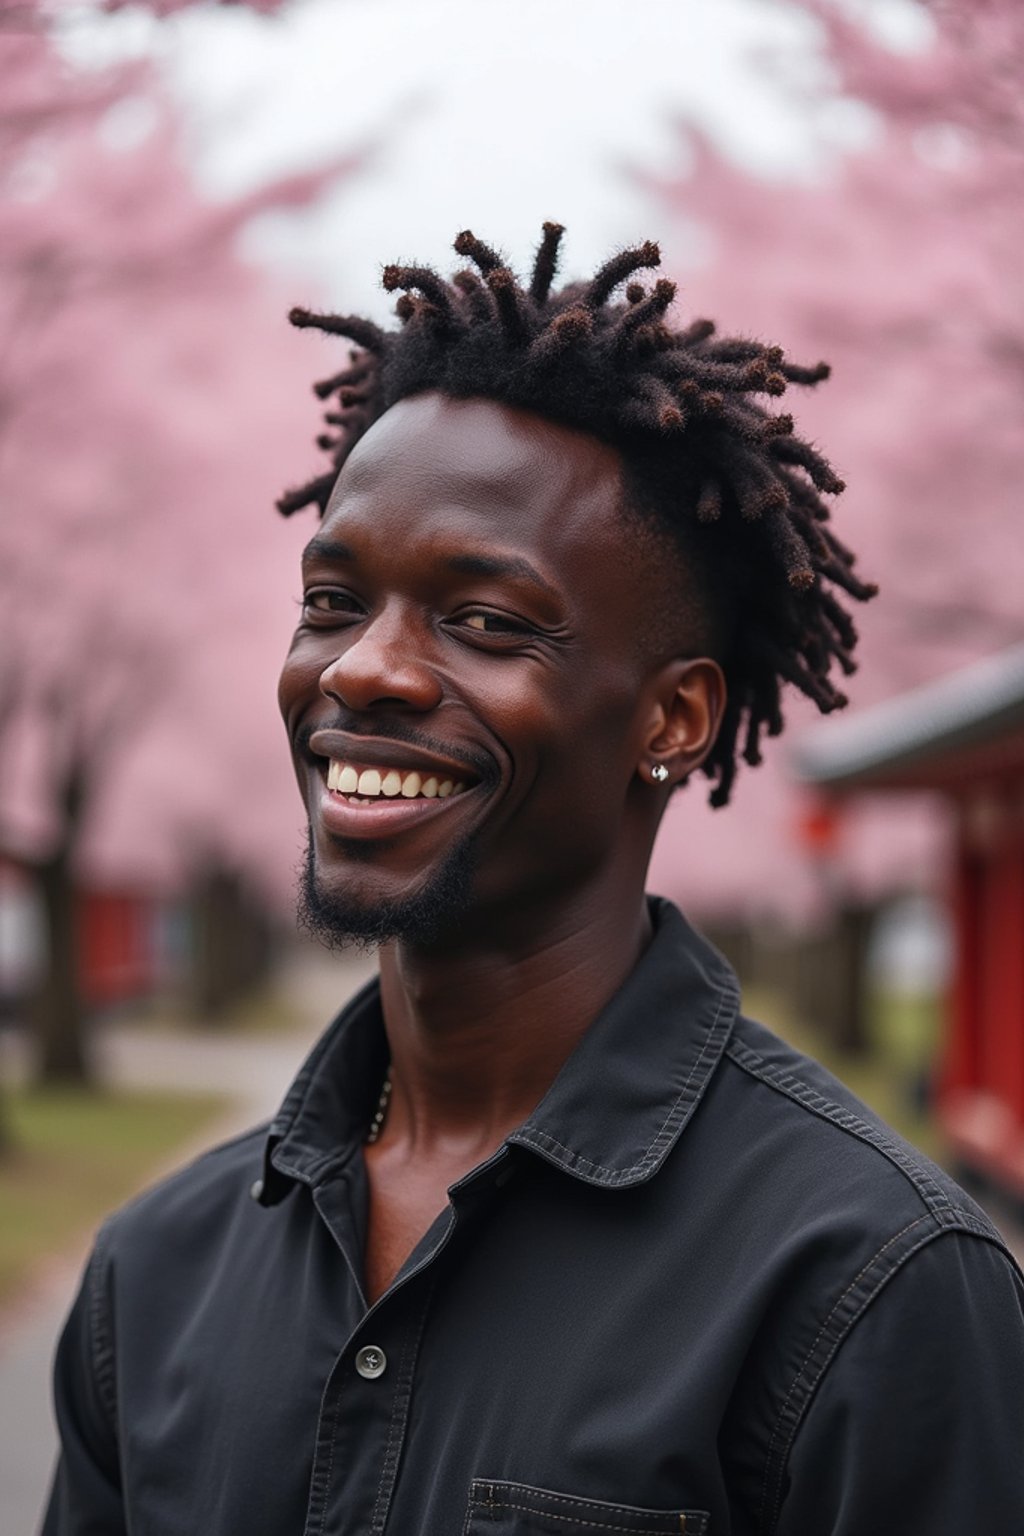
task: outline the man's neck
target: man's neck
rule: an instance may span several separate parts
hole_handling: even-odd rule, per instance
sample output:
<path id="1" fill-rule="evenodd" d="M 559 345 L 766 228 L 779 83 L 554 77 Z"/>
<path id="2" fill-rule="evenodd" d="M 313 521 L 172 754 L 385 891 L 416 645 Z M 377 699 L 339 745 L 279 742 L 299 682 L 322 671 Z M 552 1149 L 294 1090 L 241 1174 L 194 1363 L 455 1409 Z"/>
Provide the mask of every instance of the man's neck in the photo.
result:
<path id="1" fill-rule="evenodd" d="M 388 1112 L 389 1136 L 401 1136 L 410 1151 L 425 1157 L 457 1147 L 483 1155 L 531 1113 L 594 1018 L 631 972 L 650 937 L 650 916 L 642 899 L 625 915 L 621 903 L 582 904 L 528 930 L 510 934 L 508 924 L 497 927 L 491 936 L 441 954 L 392 945 L 381 952 L 382 1005 L 391 1050 L 393 1091 Z"/>

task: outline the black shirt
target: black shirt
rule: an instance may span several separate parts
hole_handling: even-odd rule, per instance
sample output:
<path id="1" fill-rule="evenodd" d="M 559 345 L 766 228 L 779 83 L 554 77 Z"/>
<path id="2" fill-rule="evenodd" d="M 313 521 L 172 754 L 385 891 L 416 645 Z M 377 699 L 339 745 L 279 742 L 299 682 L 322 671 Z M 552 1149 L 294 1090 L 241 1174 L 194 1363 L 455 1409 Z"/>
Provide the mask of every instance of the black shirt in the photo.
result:
<path id="1" fill-rule="evenodd" d="M 667 902 L 654 902 L 655 937 L 632 975 L 589 1030 L 530 1119 L 495 1154 L 452 1187 L 449 1201 L 381 1299 L 368 1309 L 360 1285 L 367 1192 L 361 1146 L 387 1064 L 377 985 L 365 989 L 319 1041 L 272 1124 L 215 1150 L 116 1214 L 102 1230 L 57 1355 L 56 1395 L 63 1446 L 45 1536 L 485 1536 L 669 1535 L 1019 1536 L 1024 1529 L 1024 1282 L 987 1219 L 948 1177 L 899 1140 L 832 1077 L 739 1013 L 732 971 Z"/>

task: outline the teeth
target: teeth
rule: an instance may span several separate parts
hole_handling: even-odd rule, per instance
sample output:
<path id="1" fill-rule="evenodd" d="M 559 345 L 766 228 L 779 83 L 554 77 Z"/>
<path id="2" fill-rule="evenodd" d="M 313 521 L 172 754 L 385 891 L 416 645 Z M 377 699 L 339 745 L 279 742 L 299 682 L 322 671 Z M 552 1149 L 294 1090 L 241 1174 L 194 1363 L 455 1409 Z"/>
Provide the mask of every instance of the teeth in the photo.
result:
<path id="1" fill-rule="evenodd" d="M 358 795 L 361 799 L 388 798 L 444 798 L 464 792 L 464 782 L 432 775 L 425 776 L 415 770 L 405 774 L 396 769 L 381 769 L 367 768 L 360 770 L 336 760 L 329 760 L 327 772 L 327 785 L 330 790 L 346 795 Z"/>

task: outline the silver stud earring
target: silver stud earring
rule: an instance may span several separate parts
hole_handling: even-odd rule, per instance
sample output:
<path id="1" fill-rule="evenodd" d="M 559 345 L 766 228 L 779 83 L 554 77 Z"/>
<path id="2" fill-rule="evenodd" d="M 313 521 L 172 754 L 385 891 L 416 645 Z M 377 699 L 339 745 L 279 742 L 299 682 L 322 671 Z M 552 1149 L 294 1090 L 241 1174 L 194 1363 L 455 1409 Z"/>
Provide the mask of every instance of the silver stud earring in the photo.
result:
<path id="1" fill-rule="evenodd" d="M 667 767 L 660 763 L 653 764 L 650 771 L 652 779 L 658 783 L 662 783 L 668 779 L 669 773 Z"/>

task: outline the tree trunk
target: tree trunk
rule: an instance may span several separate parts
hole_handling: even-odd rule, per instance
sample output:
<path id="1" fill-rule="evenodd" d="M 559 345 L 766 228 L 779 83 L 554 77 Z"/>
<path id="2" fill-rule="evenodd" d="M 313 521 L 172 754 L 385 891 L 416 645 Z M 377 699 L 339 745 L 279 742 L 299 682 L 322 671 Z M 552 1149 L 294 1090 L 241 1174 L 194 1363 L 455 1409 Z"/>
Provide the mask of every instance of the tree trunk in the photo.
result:
<path id="1" fill-rule="evenodd" d="M 862 1054 L 867 1050 L 866 1007 L 866 957 L 875 911 L 873 907 L 847 903 L 837 913 L 833 925 L 828 931 L 805 942 L 801 949 L 796 981 L 798 1011 L 807 1023 L 821 1032 L 835 1048 L 852 1055 Z"/>
<path id="2" fill-rule="evenodd" d="M 189 984 L 189 1011 L 197 1022 L 212 1025 L 222 1024 L 233 1008 L 265 984 L 272 965 L 273 949 L 271 929 L 261 905 L 248 891 L 238 875 L 211 861 L 198 875 L 190 895 L 191 958 Z"/>
<path id="3" fill-rule="evenodd" d="M 867 1007 L 867 954 L 876 911 L 873 906 L 853 904 L 844 907 L 839 914 L 837 947 L 838 995 L 835 1013 L 835 1041 L 839 1048 L 851 1054 L 863 1054 L 868 1050 Z"/>
<path id="4" fill-rule="evenodd" d="M 87 1035 L 87 1011 L 81 988 L 78 936 L 77 894 L 72 872 L 71 843 L 65 838 L 49 858 L 34 866 L 45 926 L 46 950 L 45 962 L 35 995 L 33 1012 L 37 1047 L 37 1080 L 46 1083 L 90 1083 L 94 1076 Z"/>

